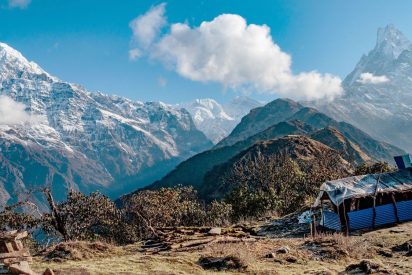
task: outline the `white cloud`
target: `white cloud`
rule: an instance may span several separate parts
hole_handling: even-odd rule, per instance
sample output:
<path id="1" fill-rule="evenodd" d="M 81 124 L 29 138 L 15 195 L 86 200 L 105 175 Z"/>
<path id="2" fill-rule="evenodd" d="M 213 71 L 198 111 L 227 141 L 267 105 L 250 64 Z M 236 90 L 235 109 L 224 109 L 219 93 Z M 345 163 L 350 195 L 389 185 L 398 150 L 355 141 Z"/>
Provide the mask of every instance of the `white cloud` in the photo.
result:
<path id="1" fill-rule="evenodd" d="M 202 22 L 198 27 L 192 27 L 185 23 L 178 23 L 170 25 L 170 32 L 160 37 L 146 50 L 150 57 L 161 62 L 167 67 L 175 71 L 180 75 L 191 80 L 203 82 L 216 82 L 235 90 L 253 90 L 264 93 L 270 93 L 285 97 L 297 99 L 331 99 L 339 95 L 343 92 L 340 78 L 329 74 L 321 74 L 315 71 L 293 74 L 291 68 L 292 61 L 290 55 L 282 51 L 280 47 L 274 42 L 270 34 L 270 28 L 265 25 L 248 24 L 244 18 L 238 15 L 228 14 L 223 14 L 210 21 Z"/>
<path id="2" fill-rule="evenodd" d="M 380 76 L 375 76 L 374 74 L 367 72 L 366 73 L 362 73 L 357 81 L 363 84 L 379 84 L 384 83 L 389 81 L 389 79 L 388 77 L 384 75 Z"/>
<path id="3" fill-rule="evenodd" d="M 141 57 L 142 53 L 138 48 L 134 48 L 129 50 L 129 59 L 133 61 L 136 60 Z"/>
<path id="4" fill-rule="evenodd" d="M 138 17 L 131 21 L 129 25 L 133 32 L 133 42 L 137 44 L 140 48 L 147 49 L 151 45 L 158 36 L 161 30 L 167 23 L 165 16 L 165 11 L 166 3 L 163 3 L 153 7 L 148 11 L 144 14 Z"/>
<path id="5" fill-rule="evenodd" d="M 1 95 L 0 98 L 0 125 L 13 125 L 29 123 L 36 123 L 40 120 L 38 117 L 30 114 L 25 110 L 26 106 L 23 104 L 15 101 L 11 98 L 7 96 Z"/>
<path id="6" fill-rule="evenodd" d="M 31 2 L 31 0 L 8 0 L 8 4 L 10 8 L 17 8 L 24 9 L 28 7 L 28 6 Z"/>

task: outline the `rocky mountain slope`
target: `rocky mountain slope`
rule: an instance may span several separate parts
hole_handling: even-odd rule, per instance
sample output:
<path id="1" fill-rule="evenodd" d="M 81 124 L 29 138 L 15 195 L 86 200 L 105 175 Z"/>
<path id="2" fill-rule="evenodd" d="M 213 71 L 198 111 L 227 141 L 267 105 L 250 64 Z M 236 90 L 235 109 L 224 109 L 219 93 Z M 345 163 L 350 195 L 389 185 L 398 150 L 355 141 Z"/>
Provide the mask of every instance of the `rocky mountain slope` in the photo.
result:
<path id="1" fill-rule="evenodd" d="M 129 100 L 125 98 L 89 92 L 83 87 L 62 81 L 50 75 L 34 63 L 28 61 L 17 51 L 5 44 L 0 43 L 0 95 L 26 105 L 27 116 L 33 117 L 29 121 L 13 123 L 2 122 L 0 126 L 0 202 L 11 203 L 30 190 L 46 185 L 51 186 L 58 199 L 63 196 L 66 189 L 72 187 L 85 192 L 99 190 L 112 197 L 126 193 L 160 178 L 178 163 L 194 154 L 210 147 L 212 143 L 195 126 L 188 111 L 158 102 L 145 103 Z"/>
<path id="2" fill-rule="evenodd" d="M 176 105 L 180 108 L 184 108 L 189 111 L 196 126 L 200 130 L 213 142 L 216 143 L 226 137 L 240 121 L 243 116 L 249 113 L 249 111 L 261 105 L 261 103 L 245 96 L 239 96 L 225 104 L 220 104 L 213 99 L 197 99 L 193 102 Z"/>
<path id="3" fill-rule="evenodd" d="M 356 126 L 378 139 L 391 143 L 408 151 L 412 151 L 412 141 L 410 137 L 412 133 L 412 95 L 411 91 L 412 79 L 412 43 L 398 30 L 394 26 L 390 25 L 378 30 L 376 45 L 367 55 L 363 55 L 353 71 L 346 77 L 343 83 L 345 94 L 332 102 L 315 102 L 305 103 L 315 107 L 321 111 L 338 120 L 343 120 Z"/>
<path id="4" fill-rule="evenodd" d="M 223 146 L 232 145 L 237 142 L 245 139 L 259 132 L 264 130 L 273 125 L 277 123 L 285 120 L 291 116 L 303 107 L 303 106 L 298 103 L 288 99 L 278 99 L 280 100 L 275 100 L 269 103 L 264 106 L 253 109 L 248 115 L 243 117 L 241 121 L 234 129 L 231 134 L 218 143 L 215 147 L 218 148 Z"/>
<path id="5" fill-rule="evenodd" d="M 353 163 L 359 164 L 371 161 L 371 157 L 366 154 L 358 145 L 351 141 L 340 132 L 336 129 L 330 126 L 326 127 L 310 134 L 310 138 L 312 139 L 328 145 L 330 147 L 341 153 L 342 157 L 350 162 L 355 162 Z"/>
<path id="6" fill-rule="evenodd" d="M 276 155 L 281 153 L 285 153 L 297 162 L 301 166 L 305 166 L 317 160 L 329 158 L 331 156 L 337 162 L 332 169 L 341 171 L 345 174 L 349 174 L 351 170 L 350 164 L 342 158 L 339 152 L 324 144 L 302 135 L 289 135 L 280 138 L 257 142 L 252 146 L 238 154 L 223 164 L 214 167 L 205 175 L 204 183 L 200 189 L 200 194 L 209 200 L 216 199 L 222 199 L 230 190 L 231 186 L 225 183 L 224 178 L 226 175 L 230 174 L 236 164 L 243 166 L 248 162 L 256 159 L 259 155 L 268 156 Z"/>
<path id="7" fill-rule="evenodd" d="M 282 122 L 271 127 L 269 131 L 262 133 L 263 139 L 258 135 L 237 143 L 231 146 L 226 146 L 212 149 L 198 154 L 181 163 L 172 171 L 163 178 L 149 187 L 151 188 L 170 187 L 178 184 L 187 185 L 191 185 L 198 188 L 202 185 L 206 173 L 211 170 L 214 166 L 222 164 L 229 160 L 242 151 L 253 145 L 257 141 L 270 139 L 280 137 L 291 134 L 307 134 L 306 126 L 299 122 L 295 121 L 289 122 Z"/>
<path id="8" fill-rule="evenodd" d="M 227 138 L 210 150 L 198 154 L 181 163 L 172 171 L 163 178 L 149 187 L 156 188 L 167 186 L 174 186 L 178 184 L 192 185 L 199 189 L 211 174 L 207 173 L 213 170 L 215 166 L 222 165 L 237 155 L 259 142 L 276 139 L 288 135 L 304 135 L 323 143 L 339 152 L 345 159 L 355 164 L 359 164 L 371 160 L 381 160 L 392 161 L 392 156 L 404 153 L 400 148 L 375 140 L 366 133 L 347 123 L 337 121 L 311 108 L 305 107 L 289 99 L 278 99 L 266 105 L 255 109 L 245 116 L 240 123 Z M 276 112 L 279 108 L 283 111 Z M 232 145 L 224 145 L 227 143 Z"/>

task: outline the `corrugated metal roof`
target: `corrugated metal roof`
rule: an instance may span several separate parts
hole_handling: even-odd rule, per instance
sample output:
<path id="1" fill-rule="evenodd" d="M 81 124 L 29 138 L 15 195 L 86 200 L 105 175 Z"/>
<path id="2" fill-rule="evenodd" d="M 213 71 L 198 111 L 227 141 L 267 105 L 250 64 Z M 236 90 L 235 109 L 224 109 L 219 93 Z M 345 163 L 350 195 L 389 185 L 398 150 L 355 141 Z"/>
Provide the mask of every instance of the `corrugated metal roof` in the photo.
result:
<path id="1" fill-rule="evenodd" d="M 398 192 L 412 189 L 412 168 L 407 168 L 394 172 L 378 174 L 370 174 L 366 175 L 349 177 L 337 180 L 329 181 L 323 183 L 320 189 L 320 193 L 315 203 L 315 206 L 319 205 L 321 199 L 326 194 L 335 205 L 339 205 L 346 199 L 357 197 L 364 197 L 375 193 L 392 192 Z"/>

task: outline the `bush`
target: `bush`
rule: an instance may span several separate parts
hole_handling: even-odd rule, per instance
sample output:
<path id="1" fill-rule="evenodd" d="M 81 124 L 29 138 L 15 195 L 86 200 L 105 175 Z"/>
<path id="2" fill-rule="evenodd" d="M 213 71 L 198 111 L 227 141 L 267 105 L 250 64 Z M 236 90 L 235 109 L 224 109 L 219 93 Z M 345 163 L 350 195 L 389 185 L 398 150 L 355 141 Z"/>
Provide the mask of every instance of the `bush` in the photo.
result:
<path id="1" fill-rule="evenodd" d="M 124 204 L 124 210 L 131 221 L 137 226 L 141 236 L 150 235 L 153 228 L 176 226 L 199 226 L 204 224 L 206 219 L 206 213 L 204 209 L 197 200 L 197 194 L 193 187 L 178 187 L 174 188 L 162 188 L 158 190 L 146 190 L 140 191 L 127 199 Z"/>
<path id="2" fill-rule="evenodd" d="M 274 212 L 281 215 L 288 212 L 293 211 L 300 205 L 295 202 L 303 200 L 305 194 L 300 190 L 302 186 L 301 183 L 304 181 L 303 174 L 296 162 L 285 155 L 268 157 L 260 155 L 254 160 L 244 163 L 237 163 L 229 176 L 225 180 L 227 184 L 236 185 L 226 198 L 226 202 L 232 205 L 235 219 L 260 217 L 270 212 Z"/>
<path id="3" fill-rule="evenodd" d="M 369 174 L 382 173 L 391 172 L 397 170 L 386 162 L 376 162 L 372 163 L 365 163 L 361 165 L 357 166 L 354 172 L 354 175 L 362 175 Z"/>
<path id="4" fill-rule="evenodd" d="M 127 239 L 132 239 L 128 225 L 123 214 L 109 198 L 97 192 L 87 195 L 71 190 L 68 195 L 67 200 L 60 203 L 55 204 L 50 193 L 47 194 L 49 203 L 51 209 L 51 213 L 44 214 L 43 219 L 43 229 L 49 233 L 60 234 L 65 241 L 82 240 L 101 240 L 119 242 L 127 242 Z"/>
<path id="5" fill-rule="evenodd" d="M 207 210 L 207 222 L 206 220 L 207 225 L 214 226 L 221 226 L 228 225 L 230 224 L 232 219 L 233 211 L 232 205 L 222 201 L 218 201 L 214 200 L 208 205 Z"/>
<path id="6" fill-rule="evenodd" d="M 37 227 L 41 222 L 40 219 L 28 214 L 22 212 L 18 212 L 14 209 L 7 208 L 1 212 L 0 213 L 0 231 L 13 230 L 26 230 Z"/>
<path id="7" fill-rule="evenodd" d="M 340 178 L 348 175 L 347 169 L 341 165 L 340 159 L 333 155 L 328 155 L 306 162 L 295 160 L 285 153 L 268 156 L 259 155 L 254 159 L 235 163 L 228 175 L 223 176 L 225 184 L 231 186 L 231 190 L 224 200 L 233 206 L 233 216 L 235 220 L 253 218 L 257 218 L 269 214 L 285 215 L 293 212 L 302 207 L 307 200 L 311 200 L 317 195 L 319 186 L 325 181 Z"/>

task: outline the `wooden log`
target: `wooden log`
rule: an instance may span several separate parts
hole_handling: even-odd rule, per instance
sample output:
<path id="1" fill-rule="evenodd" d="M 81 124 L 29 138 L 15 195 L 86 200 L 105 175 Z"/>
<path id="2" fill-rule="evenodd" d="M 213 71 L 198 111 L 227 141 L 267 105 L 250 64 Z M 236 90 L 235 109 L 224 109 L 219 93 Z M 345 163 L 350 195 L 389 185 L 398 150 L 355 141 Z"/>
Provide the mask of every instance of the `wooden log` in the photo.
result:
<path id="1" fill-rule="evenodd" d="M 170 247 L 173 249 L 181 248 L 186 247 L 196 246 L 199 245 L 206 244 L 214 240 L 216 238 L 207 238 L 203 239 L 184 242 L 179 244 L 174 244 Z"/>
<path id="2" fill-rule="evenodd" d="M 201 245 L 193 247 L 185 247 L 176 249 L 173 251 L 180 252 L 188 252 L 201 250 L 207 247 L 208 246 L 204 244 L 202 245 Z"/>
<path id="3" fill-rule="evenodd" d="M 214 241 L 217 243 L 231 243 L 248 242 L 256 242 L 257 240 L 257 239 L 253 237 L 254 238 L 245 238 L 227 237 L 222 237 L 224 238 L 219 238 Z"/>

